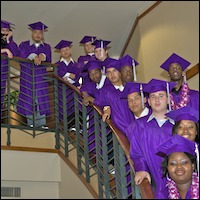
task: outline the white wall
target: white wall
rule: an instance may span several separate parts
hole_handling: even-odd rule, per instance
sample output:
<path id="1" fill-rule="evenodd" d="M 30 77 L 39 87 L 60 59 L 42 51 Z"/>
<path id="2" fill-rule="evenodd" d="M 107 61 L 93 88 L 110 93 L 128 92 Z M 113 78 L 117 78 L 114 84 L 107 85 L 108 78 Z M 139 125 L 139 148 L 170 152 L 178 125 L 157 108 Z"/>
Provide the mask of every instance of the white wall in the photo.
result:
<path id="1" fill-rule="evenodd" d="M 74 199 L 78 198 L 83 199 L 94 199 L 90 193 L 85 186 L 71 169 L 67 165 L 60 157 L 57 153 L 39 152 L 18 151 L 8 150 L 1 150 L 1 187 L 21 187 L 21 199 L 28 199 L 32 198 L 39 199 L 58 199 L 60 198 L 67 199 L 65 198 Z"/>
<path id="2" fill-rule="evenodd" d="M 146 15 L 140 19 L 127 47 L 124 54 L 130 54 L 133 58 L 137 60 L 139 64 L 136 69 L 137 73 L 138 81 L 147 82 L 154 78 L 165 80 L 168 80 L 167 74 L 164 70 L 160 68 L 161 64 L 173 53 L 176 53 L 192 63 L 188 68 L 188 69 L 200 62 L 199 61 L 199 1 L 163 1 Z M 199 75 L 198 77 L 192 78 L 189 83 L 189 86 L 193 89 L 199 90 Z"/>

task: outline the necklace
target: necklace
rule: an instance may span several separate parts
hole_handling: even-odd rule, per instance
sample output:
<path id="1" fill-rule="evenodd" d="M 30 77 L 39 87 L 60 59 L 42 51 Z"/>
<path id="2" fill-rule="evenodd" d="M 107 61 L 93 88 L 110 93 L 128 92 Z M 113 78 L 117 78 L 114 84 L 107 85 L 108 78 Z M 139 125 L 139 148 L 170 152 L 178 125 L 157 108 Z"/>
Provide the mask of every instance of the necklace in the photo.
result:
<path id="1" fill-rule="evenodd" d="M 180 195 L 178 191 L 178 189 L 175 182 L 170 178 L 168 176 L 167 181 L 167 182 L 166 186 L 168 187 L 169 195 L 169 199 L 181 199 Z M 193 172 L 192 177 L 192 181 L 190 193 L 191 195 L 191 199 L 199 199 L 199 180 L 197 174 L 198 173 Z"/>
<path id="2" fill-rule="evenodd" d="M 177 104 L 174 100 L 174 98 L 171 92 L 170 95 L 170 101 L 172 110 L 175 110 L 183 107 L 186 106 L 190 99 L 190 98 L 189 94 L 190 90 L 187 83 L 183 83 L 181 90 L 181 98 L 179 102 Z"/>

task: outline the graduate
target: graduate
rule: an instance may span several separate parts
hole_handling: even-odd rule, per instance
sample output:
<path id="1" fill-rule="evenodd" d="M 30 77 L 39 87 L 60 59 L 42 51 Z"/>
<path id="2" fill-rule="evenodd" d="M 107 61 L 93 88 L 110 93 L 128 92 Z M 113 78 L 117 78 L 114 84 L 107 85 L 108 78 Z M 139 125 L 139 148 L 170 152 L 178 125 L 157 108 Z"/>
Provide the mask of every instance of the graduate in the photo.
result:
<path id="1" fill-rule="evenodd" d="M 78 57 L 77 62 L 84 62 L 84 65 L 86 65 L 88 61 L 92 59 L 92 60 L 95 59 L 94 48 L 95 47 L 92 43 L 95 41 L 96 37 L 97 36 L 84 36 L 80 42 L 79 42 L 84 48 L 85 55 L 82 55 Z"/>
<path id="2" fill-rule="evenodd" d="M 90 102 L 88 101 L 93 102 L 94 98 L 92 101 L 91 97 L 95 98 L 95 96 L 101 88 L 105 85 L 110 83 L 108 79 L 104 73 L 103 75 L 102 69 L 101 62 L 97 60 L 90 60 L 86 65 L 86 66 L 88 73 L 90 81 L 84 82 L 80 89 L 81 92 L 83 96 L 84 104 L 87 106 L 89 103 Z"/>
<path id="3" fill-rule="evenodd" d="M 85 67 L 86 68 L 87 68 L 90 81 L 83 82 L 83 84 L 80 89 L 80 91 L 82 95 L 82 101 L 85 106 L 88 106 L 90 102 L 94 102 L 95 97 L 99 91 L 104 85 L 109 84 L 110 84 L 109 80 L 106 77 L 102 72 L 102 69 L 101 62 L 97 60 L 91 60 L 89 61 L 88 61 Z M 94 123 L 94 113 L 93 108 L 91 111 L 89 107 L 87 108 L 88 114 L 87 118 L 88 124 L 88 128 L 87 132 L 88 136 L 88 143 L 89 143 L 88 147 L 89 151 L 93 151 L 93 153 L 96 153 L 95 146 L 95 142 Z"/>
<path id="4" fill-rule="evenodd" d="M 102 68 L 103 72 L 104 75 L 105 73 L 105 67 L 110 63 L 116 60 L 116 59 L 109 57 L 108 52 L 108 48 L 109 50 L 108 43 L 109 45 L 111 41 L 108 41 L 100 39 L 96 39 L 92 44 L 95 46 L 95 50 L 94 51 L 96 59 L 99 59 L 97 60 L 101 61 Z"/>
<path id="5" fill-rule="evenodd" d="M 192 141 L 199 143 L 199 110 L 197 110 L 194 108 L 189 106 L 185 106 L 176 110 L 173 110 L 165 114 L 168 117 L 174 120 L 175 122 L 175 123 L 172 130 L 172 135 L 177 134 L 186 138 Z"/>
<path id="6" fill-rule="evenodd" d="M 95 47 L 92 43 L 95 41 L 96 37 L 97 36 L 84 36 L 80 42 L 79 42 L 82 47 L 83 45 L 84 49 L 85 55 L 82 55 L 78 57 L 77 62 L 80 63 L 80 62 L 83 63 L 82 74 L 82 79 L 81 84 L 82 84 L 84 83 L 82 82 L 89 81 L 88 71 L 87 69 L 87 65 L 86 65 L 89 60 L 96 60 L 96 58 L 94 52 L 94 47 Z"/>
<path id="7" fill-rule="evenodd" d="M 168 75 L 171 80 L 172 81 L 176 83 L 176 84 L 173 90 L 171 91 L 170 98 L 172 110 L 180 108 L 184 106 L 188 105 L 195 108 L 199 111 L 199 91 L 190 89 L 186 80 L 186 75 L 185 71 L 191 63 L 178 55 L 174 53 L 160 66 L 160 67 L 168 72 Z"/>
<path id="8" fill-rule="evenodd" d="M 147 95 L 148 99 L 148 103 L 152 110 L 151 114 L 140 118 L 132 122 L 127 129 L 127 134 L 130 144 L 130 156 L 134 163 L 135 175 L 135 184 L 137 185 L 141 183 L 146 177 L 150 182 L 156 199 L 157 195 L 161 195 L 160 192 L 165 184 L 165 179 L 162 179 L 162 174 L 161 170 L 159 170 L 162 159 L 159 156 L 155 155 L 155 148 L 164 141 L 169 138 L 172 134 L 172 129 L 174 122 L 173 120 L 167 118 L 165 115 L 168 111 L 168 105 L 169 101 L 168 96 L 170 90 L 174 87 L 175 83 L 171 82 L 168 82 L 156 79 L 152 79 L 151 81 L 144 86 L 143 90 Z"/>
<path id="9" fill-rule="evenodd" d="M 18 45 L 14 42 L 13 37 L 12 29 L 11 28 L 14 24 L 11 23 L 4 20 L 1 20 L 1 54 L 6 56 L 9 58 L 13 58 L 13 56 L 19 56 L 19 54 Z M 6 89 L 6 83 L 8 76 L 8 60 L 6 59 L 1 58 L 1 117 L 2 115 L 2 110 L 4 106 L 4 96 Z"/>
<path id="10" fill-rule="evenodd" d="M 147 106 L 147 99 L 143 91 L 143 87 L 145 87 L 146 83 L 136 82 L 127 82 L 125 86 L 123 93 L 122 91 L 121 99 L 126 99 L 128 104 L 129 109 L 130 109 L 133 114 L 135 119 L 138 119 L 149 114 L 150 113 L 150 109 Z"/>
<path id="11" fill-rule="evenodd" d="M 60 59 L 54 64 L 58 64 L 57 75 L 60 76 L 65 81 L 70 83 L 77 87 L 79 86 L 79 80 L 81 72 L 81 68 L 83 64 L 79 63 L 76 62 L 72 59 L 71 54 L 72 41 L 62 40 L 54 47 L 60 54 Z M 68 121 L 71 121 L 69 125 L 69 127 L 71 130 L 75 131 L 75 113 L 74 102 L 73 100 L 74 96 L 72 92 L 71 94 L 71 90 L 66 90 L 66 94 L 67 110 L 66 110 Z M 59 108 L 59 118 L 63 121 L 64 118 L 63 113 L 63 97 L 62 84 L 59 80 L 58 84 L 59 88 L 58 88 Z"/>
<path id="12" fill-rule="evenodd" d="M 195 150 L 195 142 L 189 140 L 177 134 L 160 144 L 156 149 L 157 154 L 164 159 L 161 164 L 163 172 L 163 176 L 167 179 L 166 184 L 162 191 L 162 198 L 167 199 L 199 199 L 199 177 L 197 172 L 196 167 L 199 163 L 197 163 L 197 156 Z"/>
<path id="13" fill-rule="evenodd" d="M 124 86 L 126 83 L 127 82 L 134 82 L 132 81 L 136 82 L 137 81 L 136 72 L 136 67 L 138 64 L 138 62 L 131 57 L 131 56 L 127 54 L 127 55 L 124 56 L 119 59 L 120 61 L 120 70 L 122 77 L 122 82 Z"/>
<path id="14" fill-rule="evenodd" d="M 46 116 L 50 115 L 49 93 L 48 88 L 48 82 L 44 80 L 47 76 L 46 68 L 40 64 L 43 62 L 47 62 L 51 63 L 52 57 L 51 48 L 49 44 L 44 41 L 44 32 L 48 27 L 41 22 L 36 22 L 28 25 L 31 30 L 31 39 L 20 43 L 19 47 L 20 57 L 29 59 L 34 63 L 21 63 L 20 80 L 20 91 L 18 105 L 18 112 L 27 116 L 27 122 L 30 127 L 41 127 L 48 130 L 48 126 L 46 124 Z M 36 118 L 33 122 L 33 115 Z M 33 81 L 33 76 L 35 80 Z"/>

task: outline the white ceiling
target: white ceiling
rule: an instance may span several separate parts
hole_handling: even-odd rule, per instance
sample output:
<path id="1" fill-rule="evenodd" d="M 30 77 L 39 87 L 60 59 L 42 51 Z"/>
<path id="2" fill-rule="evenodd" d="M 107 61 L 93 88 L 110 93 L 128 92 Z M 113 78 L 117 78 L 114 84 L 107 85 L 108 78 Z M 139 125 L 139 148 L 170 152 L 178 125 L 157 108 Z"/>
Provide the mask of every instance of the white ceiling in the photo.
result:
<path id="1" fill-rule="evenodd" d="M 117 58 L 119 57 L 122 50 L 137 16 L 156 2 L 157 1 L 1 1 L 1 19 L 11 22 L 15 24 L 14 34 L 14 38 L 17 43 L 18 44 L 23 41 L 30 39 L 30 31 L 27 25 L 38 21 L 44 22 L 43 23 L 48 26 L 48 30 L 45 34 L 45 39 L 52 47 L 52 55 L 53 57 L 52 62 L 56 62 L 58 59 L 58 54 L 54 52 L 54 46 L 61 40 L 68 40 L 73 42 L 72 51 L 72 57 L 77 61 L 78 56 L 84 54 L 84 50 L 79 44 L 80 40 L 86 35 L 91 35 L 106 40 L 110 40 L 109 56 Z"/>

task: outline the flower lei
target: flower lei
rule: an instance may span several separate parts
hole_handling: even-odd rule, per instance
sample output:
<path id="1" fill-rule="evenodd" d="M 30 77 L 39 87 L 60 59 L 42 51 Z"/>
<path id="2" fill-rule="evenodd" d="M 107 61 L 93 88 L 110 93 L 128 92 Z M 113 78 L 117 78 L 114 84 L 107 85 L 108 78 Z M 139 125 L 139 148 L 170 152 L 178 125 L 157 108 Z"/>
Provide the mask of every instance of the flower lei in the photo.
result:
<path id="1" fill-rule="evenodd" d="M 171 92 L 170 95 L 170 101 L 172 110 L 175 110 L 183 107 L 186 106 L 190 99 L 189 96 L 190 98 L 189 94 L 190 90 L 187 83 L 185 83 L 187 82 L 183 83 L 181 90 L 181 99 L 178 104 L 175 102 L 173 96 Z"/>
<path id="2" fill-rule="evenodd" d="M 171 178 L 168 177 L 167 179 L 167 183 L 166 185 L 168 188 L 169 194 L 168 198 L 171 199 L 181 199 L 180 195 L 178 191 L 178 187 L 177 189 L 176 184 Z M 191 193 L 191 199 L 199 199 L 199 180 L 197 174 L 198 173 L 193 172 L 192 176 Z"/>

